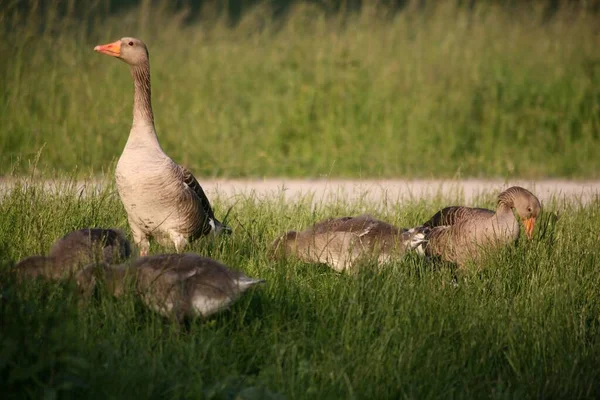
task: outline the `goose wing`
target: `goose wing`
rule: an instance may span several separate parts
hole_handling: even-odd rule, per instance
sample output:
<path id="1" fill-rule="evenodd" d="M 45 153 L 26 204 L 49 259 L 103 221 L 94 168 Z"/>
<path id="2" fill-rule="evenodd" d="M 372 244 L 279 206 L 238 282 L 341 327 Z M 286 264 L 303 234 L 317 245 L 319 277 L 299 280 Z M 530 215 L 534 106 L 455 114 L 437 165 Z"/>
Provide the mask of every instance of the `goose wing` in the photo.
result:
<path id="1" fill-rule="evenodd" d="M 190 261 L 186 254 L 160 254 L 158 255 L 143 257 L 137 259 L 134 266 L 138 271 L 138 275 L 143 279 L 145 285 L 153 284 L 158 281 L 164 284 L 173 284 L 179 281 L 185 280 L 193 276 L 197 273 L 197 269 L 192 260 Z"/>
<path id="2" fill-rule="evenodd" d="M 345 230 L 345 224 L 347 221 L 352 219 L 352 217 L 342 217 L 340 218 L 331 218 L 321 221 L 317 223 L 312 226 L 312 232 L 315 234 L 319 234 L 324 233 L 341 231 Z"/>
<path id="3" fill-rule="evenodd" d="M 456 255 L 454 254 L 457 250 L 453 245 L 453 239 L 451 226 L 438 226 L 431 228 L 425 228 L 424 235 L 425 239 L 421 250 L 426 256 L 440 257 L 449 261 L 455 261 Z"/>
<path id="4" fill-rule="evenodd" d="M 427 221 L 423 225 L 424 227 L 431 228 L 442 226 L 452 226 L 474 218 L 494 216 L 494 212 L 490 210 L 482 208 L 475 208 L 460 206 L 449 206 L 437 212 Z"/>
<path id="5" fill-rule="evenodd" d="M 418 253 L 423 255 L 432 256 L 438 256 L 449 259 L 450 245 L 453 234 L 460 230 L 461 225 L 477 216 L 489 215 L 492 211 L 485 209 L 460 206 L 450 206 L 442 209 L 437 212 L 428 220 L 421 225 L 411 229 L 405 234 L 410 237 L 410 247 Z"/>
<path id="6" fill-rule="evenodd" d="M 384 234 L 397 234 L 399 230 L 394 226 L 383 221 L 377 219 L 368 214 L 364 214 L 354 217 L 345 217 L 328 219 L 314 225 L 312 229 L 314 233 L 339 232 L 350 232 L 355 234 L 360 237 L 371 234 L 381 235 Z"/>
<path id="7" fill-rule="evenodd" d="M 469 239 L 474 225 L 494 215 L 493 211 L 487 209 L 456 206 L 452 206 L 440 210 L 421 226 L 413 229 L 414 233 L 413 243 L 412 247 L 417 249 L 417 252 L 430 256 L 439 257 L 447 261 L 454 262 L 459 264 L 468 257 L 472 250 Z"/>
<path id="8" fill-rule="evenodd" d="M 215 219 L 213 211 L 207 196 L 199 183 L 192 173 L 187 169 L 183 167 L 179 166 L 181 170 L 183 178 L 183 182 L 191 191 L 195 193 L 200 203 L 199 203 L 206 216 L 210 218 Z"/>
<path id="9" fill-rule="evenodd" d="M 322 237 L 325 233 L 332 245 L 338 242 L 343 249 L 346 246 L 355 247 L 354 251 L 361 252 L 378 250 L 383 251 L 391 250 L 399 245 L 398 239 L 404 243 L 411 240 L 411 235 L 406 234 L 407 230 L 399 228 L 386 222 L 379 220 L 368 214 L 364 214 L 354 217 L 345 217 L 328 221 L 327 227 L 331 229 L 320 233 Z"/>

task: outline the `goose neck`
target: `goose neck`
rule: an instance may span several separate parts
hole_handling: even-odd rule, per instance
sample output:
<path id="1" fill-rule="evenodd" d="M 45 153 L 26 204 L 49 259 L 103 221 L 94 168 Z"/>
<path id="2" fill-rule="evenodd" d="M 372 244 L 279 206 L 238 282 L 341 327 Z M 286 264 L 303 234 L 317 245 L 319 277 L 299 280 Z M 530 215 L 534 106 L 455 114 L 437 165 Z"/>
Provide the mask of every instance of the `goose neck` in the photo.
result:
<path id="1" fill-rule="evenodd" d="M 154 121 L 151 100 L 151 92 L 150 69 L 149 62 L 147 61 L 139 65 L 131 66 L 131 72 L 134 82 L 134 97 L 133 120 L 133 127 L 144 126 L 154 126 Z"/>
<path id="2" fill-rule="evenodd" d="M 508 204 L 502 201 L 499 201 L 497 209 L 496 214 L 500 216 L 501 215 L 512 215 L 512 204 Z"/>

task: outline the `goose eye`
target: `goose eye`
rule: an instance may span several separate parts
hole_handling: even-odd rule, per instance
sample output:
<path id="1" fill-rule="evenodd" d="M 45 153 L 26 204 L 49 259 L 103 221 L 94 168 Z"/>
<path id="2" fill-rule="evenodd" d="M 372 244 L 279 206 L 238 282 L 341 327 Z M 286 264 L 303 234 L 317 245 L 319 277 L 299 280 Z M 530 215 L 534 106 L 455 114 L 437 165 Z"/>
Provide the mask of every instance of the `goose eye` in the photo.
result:
<path id="1" fill-rule="evenodd" d="M 529 211 L 527 212 L 529 212 L 533 211 L 532 210 L 531 206 L 530 208 L 529 206 L 527 210 Z"/>
<path id="2" fill-rule="evenodd" d="M 129 44 L 129 46 L 133 46 L 135 44 L 131 41 L 127 44 Z"/>

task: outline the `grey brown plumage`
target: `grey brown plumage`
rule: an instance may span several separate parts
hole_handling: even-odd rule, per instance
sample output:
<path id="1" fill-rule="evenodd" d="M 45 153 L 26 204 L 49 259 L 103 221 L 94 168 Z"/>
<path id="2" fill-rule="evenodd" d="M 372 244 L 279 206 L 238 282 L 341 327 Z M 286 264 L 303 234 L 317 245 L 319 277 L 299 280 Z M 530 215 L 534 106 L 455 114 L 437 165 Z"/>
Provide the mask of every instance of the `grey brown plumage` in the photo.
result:
<path id="1" fill-rule="evenodd" d="M 85 228 L 69 233 L 55 242 L 51 248 L 47 256 L 38 255 L 25 258 L 15 265 L 15 270 L 20 277 L 42 277 L 53 279 L 68 277 L 83 267 L 91 263 L 98 262 L 114 263 L 123 261 L 131 256 L 131 246 L 129 241 L 121 231 L 114 229 L 92 228 Z"/>
<path id="2" fill-rule="evenodd" d="M 149 239 L 153 237 L 163 245 L 173 244 L 178 252 L 182 251 L 188 242 L 204 235 L 212 234 L 229 233 L 231 229 L 216 219 L 209 200 L 198 182 L 191 172 L 177 164 L 165 153 L 159 143 L 155 129 L 151 99 L 151 88 L 149 55 L 146 45 L 137 38 L 123 38 L 115 42 L 95 47 L 96 51 L 118 58 L 129 64 L 134 84 L 134 96 L 133 121 L 127 142 L 117 164 L 115 175 L 119 195 L 126 211 L 135 243 L 139 246 L 141 255 L 147 255 L 149 250 Z"/>
<path id="3" fill-rule="evenodd" d="M 439 211 L 421 226 L 410 231 L 423 234 L 426 240 L 416 249 L 429 256 L 436 256 L 462 266 L 470 260 L 478 260 L 487 249 L 494 248 L 508 244 L 517 240 L 520 232 L 519 223 L 515 218 L 512 210 L 515 209 L 524 224 L 527 236 L 532 239 L 535 221 L 541 210 L 541 205 L 535 195 L 523 188 L 515 186 L 507 189 L 498 196 L 497 211 L 480 208 L 474 208 L 458 206 L 447 207 Z"/>
<path id="4" fill-rule="evenodd" d="M 232 231 L 230 227 L 222 224 L 215 216 L 209 200 L 201 186 L 197 180 L 191 172 L 185 168 L 181 167 L 183 175 L 183 181 L 196 195 L 199 201 L 199 205 L 205 213 L 206 223 L 201 224 L 202 229 L 198 229 L 190 235 L 190 240 L 193 240 L 202 235 L 208 235 L 214 230 L 218 228 L 224 233 L 231 233 Z M 216 224 L 220 225 L 217 227 L 214 225 Z"/>
<path id="5" fill-rule="evenodd" d="M 278 237 L 271 245 L 271 252 L 275 255 L 294 256 L 307 262 L 324 263 L 339 272 L 355 267 L 358 261 L 365 258 L 373 258 L 382 263 L 403 255 L 407 248 L 413 245 L 415 238 L 414 234 L 368 215 L 361 215 L 353 217 L 332 218 L 319 222 L 301 232 L 293 231 L 287 232 Z"/>
<path id="6" fill-rule="evenodd" d="M 176 318 L 180 322 L 186 317 L 202 316 L 207 317 L 229 306 L 249 288 L 265 281 L 261 279 L 254 279 L 215 260 L 192 253 L 183 254 L 165 254 L 143 257 L 136 260 L 130 265 L 103 266 L 98 270 L 96 266 L 91 266 L 80 272 L 77 277 L 78 283 L 85 293 L 90 294 L 98 278 L 94 272 L 99 270 L 110 291 L 118 297 L 124 292 L 122 284 L 129 275 L 135 282 L 135 288 L 146 305 L 162 315 Z"/>
<path id="7" fill-rule="evenodd" d="M 449 206 L 437 212 L 427 221 L 422 226 L 431 228 L 439 226 L 444 226 L 453 225 L 462 220 L 478 216 L 484 217 L 493 215 L 495 213 L 490 210 L 482 208 L 473 208 L 461 206 Z"/>

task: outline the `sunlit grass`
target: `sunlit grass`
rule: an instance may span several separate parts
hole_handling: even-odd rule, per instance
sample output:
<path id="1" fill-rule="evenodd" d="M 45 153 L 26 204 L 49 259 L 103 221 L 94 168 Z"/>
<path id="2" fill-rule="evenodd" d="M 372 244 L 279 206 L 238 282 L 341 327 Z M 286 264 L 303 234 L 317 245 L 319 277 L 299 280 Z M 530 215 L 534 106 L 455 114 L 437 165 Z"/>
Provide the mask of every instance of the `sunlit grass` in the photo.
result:
<path id="1" fill-rule="evenodd" d="M 47 13 L 28 12 L 28 7 L 3 6 L 0 10 L 0 75 L 3 81 L 0 99 L 0 173 L 27 171 L 28 162 L 42 149 L 39 171 L 47 175 L 56 170 L 86 174 L 110 171 L 126 140 L 131 122 L 132 84 L 126 64 L 92 52 L 93 47 L 130 34 L 147 42 L 151 56 L 154 107 L 159 138 L 166 152 L 200 176 L 270 176 L 421 177 L 490 176 L 598 178 L 597 150 L 600 145 L 600 44 L 598 16 L 561 9 L 551 19 L 536 7 L 505 9 L 479 3 L 470 11 L 447 3 L 421 8 L 410 6 L 397 13 L 366 7 L 358 15 L 328 15 L 316 5 L 298 5 L 275 21 L 267 7 L 255 7 L 233 26 L 222 16 L 208 8 L 187 24 L 182 13 L 170 9 L 167 2 L 143 2 L 141 7 L 108 14 L 102 0 L 75 15 L 55 13 L 61 3 L 45 2 Z"/>
<path id="2" fill-rule="evenodd" d="M 266 250 L 276 235 L 282 231 L 304 227 L 324 217 L 368 212 L 401 226 L 411 227 L 454 199 L 439 197 L 427 203 L 395 203 L 383 210 L 380 204 L 343 202 L 311 205 L 310 199 L 295 202 L 239 196 L 229 218 L 235 234 L 215 241 L 199 240 L 189 250 L 216 258 L 253 276 L 267 279 L 266 285 L 248 293 L 228 310 L 207 321 L 194 321 L 183 331 L 143 307 L 133 295 L 118 300 L 104 294 L 79 310 L 76 294 L 69 285 L 36 283 L 14 284 L 9 273 L 13 261 L 28 255 L 47 252 L 52 242 L 71 230 L 87 226 L 118 227 L 129 233 L 124 212 L 111 186 L 94 195 L 82 196 L 66 187 L 60 195 L 49 195 L 34 182 L 24 182 L 0 201 L 0 283 L 0 385 L 7 398 L 53 396 L 96 398 L 234 398 L 247 399 L 292 398 L 595 398 L 599 392 L 600 326 L 600 239 L 600 204 L 597 200 L 584 207 L 548 201 L 532 242 L 524 241 L 490 256 L 480 272 L 469 272 L 456 276 L 451 267 L 410 256 L 390 264 L 378 274 L 367 265 L 356 275 L 338 274 L 326 267 L 293 261 L 269 260 Z M 495 193 L 489 192 L 476 201 L 479 206 L 493 207 Z M 217 215 L 222 215 L 232 199 L 214 198 Z M 168 251 L 154 245 L 151 252 Z M 560 210 L 558 221 L 549 215 Z"/>

